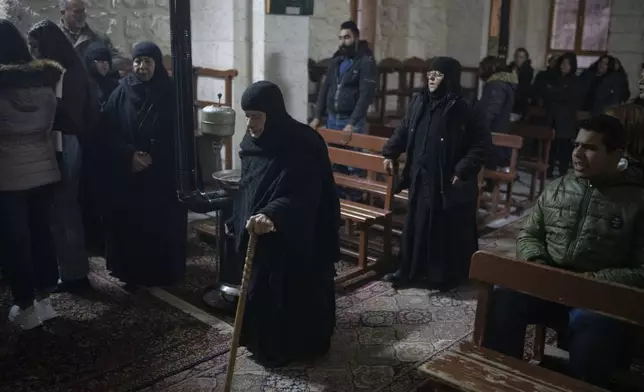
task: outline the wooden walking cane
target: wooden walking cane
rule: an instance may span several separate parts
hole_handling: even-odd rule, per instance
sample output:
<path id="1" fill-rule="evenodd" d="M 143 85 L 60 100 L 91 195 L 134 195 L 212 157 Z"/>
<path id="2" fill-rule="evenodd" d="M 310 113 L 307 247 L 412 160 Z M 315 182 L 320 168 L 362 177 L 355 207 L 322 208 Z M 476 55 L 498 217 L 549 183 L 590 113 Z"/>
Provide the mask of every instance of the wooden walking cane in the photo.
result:
<path id="1" fill-rule="evenodd" d="M 242 326 L 247 296 L 248 285 L 251 273 L 257 240 L 257 235 L 250 233 L 243 272 L 235 318 L 233 334 L 230 351 L 224 391 L 229 392 L 231 391 L 237 352 Z"/>

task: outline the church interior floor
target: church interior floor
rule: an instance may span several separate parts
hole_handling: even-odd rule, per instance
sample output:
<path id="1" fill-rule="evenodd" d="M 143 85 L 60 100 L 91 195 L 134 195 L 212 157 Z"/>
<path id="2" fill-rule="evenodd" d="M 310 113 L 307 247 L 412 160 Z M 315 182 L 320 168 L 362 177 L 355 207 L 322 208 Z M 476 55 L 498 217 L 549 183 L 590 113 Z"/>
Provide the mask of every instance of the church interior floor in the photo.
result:
<path id="1" fill-rule="evenodd" d="M 213 312 L 203 305 L 201 295 L 204 288 L 212 283 L 215 275 L 215 259 L 213 249 L 192 237 L 187 276 L 181 287 L 157 288 L 128 293 L 105 269 L 103 259 L 92 259 L 91 281 L 95 292 L 82 296 L 56 293 L 53 300 L 61 315 L 40 330 L 21 333 L 0 322 L 0 369 L 0 390 L 22 391 L 177 391 L 223 391 L 232 320 L 230 315 Z M 243 349 L 239 351 L 233 391 L 378 391 L 405 392 L 413 390 L 424 378 L 415 370 L 417 366 L 471 333 L 476 303 L 473 290 L 465 287 L 446 294 L 423 289 L 395 290 L 386 282 L 373 281 L 346 293 L 337 294 L 337 327 L 329 355 L 315 362 L 295 364 L 284 369 L 265 369 L 254 363 Z M 512 256 L 519 223 L 515 215 L 490 226 L 503 227 L 481 237 L 481 247 Z M 10 297 L 6 286 L 0 286 L 0 312 L 8 313 Z M 208 217 L 191 215 L 192 222 Z"/>

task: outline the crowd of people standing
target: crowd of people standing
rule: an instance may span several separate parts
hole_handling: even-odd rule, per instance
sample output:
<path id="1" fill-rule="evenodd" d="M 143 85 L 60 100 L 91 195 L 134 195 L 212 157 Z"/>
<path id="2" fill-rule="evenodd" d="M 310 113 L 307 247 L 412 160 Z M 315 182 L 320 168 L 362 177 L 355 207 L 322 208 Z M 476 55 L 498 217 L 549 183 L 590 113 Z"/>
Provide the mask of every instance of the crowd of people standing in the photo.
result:
<path id="1" fill-rule="evenodd" d="M 23 329 L 32 329 L 57 315 L 50 298 L 54 291 L 74 292 L 91 289 L 89 277 L 91 256 L 106 256 L 108 269 L 129 287 L 170 285 L 182 279 L 185 266 L 187 211 L 178 201 L 174 184 L 173 84 L 163 65 L 161 49 L 152 42 L 142 42 L 134 46 L 131 61 L 119 54 L 104 35 L 96 33 L 87 26 L 84 1 L 69 0 L 61 3 L 61 19 L 59 23 L 47 20 L 36 23 L 25 36 L 8 20 L 0 20 L 0 138 L 0 245 L 3 277 L 10 286 L 14 301 L 8 319 Z M 133 72 L 123 77 L 129 67 Z"/>

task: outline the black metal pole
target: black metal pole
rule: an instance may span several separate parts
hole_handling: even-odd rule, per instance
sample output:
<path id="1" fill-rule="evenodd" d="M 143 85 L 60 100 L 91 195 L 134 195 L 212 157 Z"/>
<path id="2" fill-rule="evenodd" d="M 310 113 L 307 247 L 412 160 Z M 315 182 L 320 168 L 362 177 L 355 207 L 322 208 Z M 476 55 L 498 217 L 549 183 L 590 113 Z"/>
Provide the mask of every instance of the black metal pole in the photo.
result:
<path id="1" fill-rule="evenodd" d="M 225 192 L 220 191 L 209 193 L 205 193 L 198 188 L 197 173 L 197 158 L 195 152 L 194 116 L 193 73 L 191 46 L 191 27 L 190 0 L 170 0 L 170 20 L 171 34 L 172 70 L 175 92 L 175 107 L 174 126 L 177 190 L 179 199 L 188 206 L 190 210 L 202 213 L 229 207 L 231 200 L 225 196 Z"/>

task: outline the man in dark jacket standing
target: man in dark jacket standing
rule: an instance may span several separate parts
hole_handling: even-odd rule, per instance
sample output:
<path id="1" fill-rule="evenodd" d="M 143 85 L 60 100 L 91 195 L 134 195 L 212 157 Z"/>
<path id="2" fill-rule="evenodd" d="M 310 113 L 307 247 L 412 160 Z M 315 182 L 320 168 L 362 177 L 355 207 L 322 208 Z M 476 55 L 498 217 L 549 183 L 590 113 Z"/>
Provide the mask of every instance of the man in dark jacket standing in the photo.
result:
<path id="1" fill-rule="evenodd" d="M 102 33 L 96 32 L 87 25 L 86 18 L 86 5 L 84 0 L 60 0 L 61 21 L 58 25 L 72 43 L 81 58 L 85 59 L 85 52 L 91 43 L 100 42 L 110 50 L 113 60 L 113 65 L 116 70 L 121 71 L 131 66 L 131 61 L 122 55 L 113 45 L 109 37 Z"/>
<path id="2" fill-rule="evenodd" d="M 310 125 L 314 129 L 319 128 L 321 118 L 327 113 L 326 128 L 346 131 L 346 139 L 348 143 L 352 132 L 363 133 L 366 121 L 368 107 L 372 104 L 376 90 L 377 71 L 373 55 L 366 41 L 359 40 L 359 31 L 355 23 L 349 20 L 341 25 L 340 38 L 341 44 L 339 50 L 333 55 L 333 61 L 328 69 L 325 81 L 321 89 L 317 100 L 315 116 Z"/>
<path id="3" fill-rule="evenodd" d="M 625 131 L 619 120 L 607 115 L 600 115 L 581 122 L 572 156 L 574 172 L 557 179 L 542 193 L 517 238 L 517 255 L 519 259 L 563 269 L 592 278 L 640 288 L 644 288 L 644 181 L 641 170 L 634 165 L 624 168 L 620 163 L 626 143 Z M 632 335 L 629 326 L 619 321 L 584 309 L 570 308 L 503 288 L 496 288 L 494 293 L 484 337 L 484 347 L 506 354 L 519 357 L 523 351 L 526 326 L 532 324 L 567 325 L 566 333 L 558 336 L 566 342 L 570 356 L 569 369 L 572 376 L 605 388 L 618 367 L 630 363 L 628 350 Z"/>

